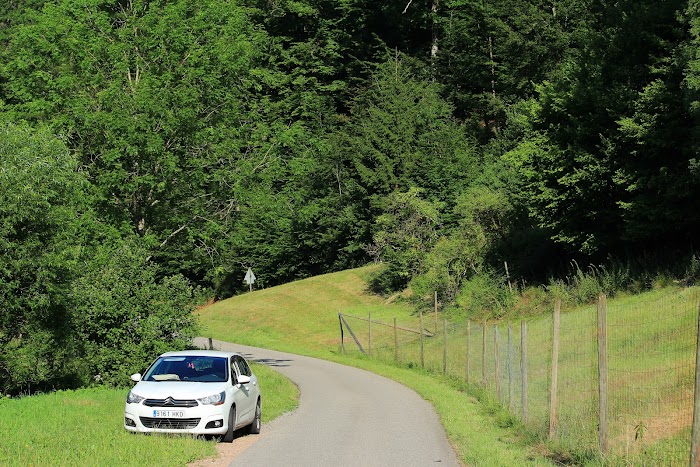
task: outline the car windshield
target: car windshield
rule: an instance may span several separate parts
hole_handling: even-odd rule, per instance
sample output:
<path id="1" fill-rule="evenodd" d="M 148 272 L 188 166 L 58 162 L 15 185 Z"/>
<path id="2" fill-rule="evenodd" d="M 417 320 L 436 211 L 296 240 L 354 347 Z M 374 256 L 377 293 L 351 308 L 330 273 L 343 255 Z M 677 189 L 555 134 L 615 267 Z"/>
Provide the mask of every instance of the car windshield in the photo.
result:
<path id="1" fill-rule="evenodd" d="M 162 356 L 150 367 L 143 378 L 146 381 L 185 381 L 208 382 L 224 382 L 228 380 L 228 370 L 227 359 L 224 357 L 200 356 Z"/>

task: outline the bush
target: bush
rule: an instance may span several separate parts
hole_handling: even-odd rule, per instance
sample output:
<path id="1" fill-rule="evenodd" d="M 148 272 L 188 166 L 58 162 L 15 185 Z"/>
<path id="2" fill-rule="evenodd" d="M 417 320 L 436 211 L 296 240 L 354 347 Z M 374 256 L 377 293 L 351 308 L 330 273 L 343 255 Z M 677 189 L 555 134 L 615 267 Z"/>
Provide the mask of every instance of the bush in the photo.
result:
<path id="1" fill-rule="evenodd" d="M 700 254 L 693 254 L 690 259 L 689 264 L 685 272 L 683 279 L 684 283 L 689 286 L 698 283 L 700 280 Z"/>
<path id="2" fill-rule="evenodd" d="M 467 310 L 468 315 L 475 316 L 486 314 L 492 317 L 499 318 L 504 316 L 515 304 L 516 298 L 516 294 L 511 292 L 493 273 L 488 272 L 484 272 L 475 275 L 463 283 L 462 287 L 456 299 L 458 305 Z"/>
<path id="3" fill-rule="evenodd" d="M 128 383 L 129 375 L 143 370 L 158 354 L 171 350 L 181 350 L 187 348 L 196 333 L 196 323 L 192 312 L 196 304 L 197 292 L 184 277 L 178 275 L 157 280 L 156 267 L 147 260 L 147 252 L 132 241 L 113 247 L 104 247 L 96 260 L 95 265 L 73 284 L 72 292 L 75 305 L 75 322 L 77 334 L 84 343 L 85 359 L 92 377 L 96 381 L 118 386 Z"/>

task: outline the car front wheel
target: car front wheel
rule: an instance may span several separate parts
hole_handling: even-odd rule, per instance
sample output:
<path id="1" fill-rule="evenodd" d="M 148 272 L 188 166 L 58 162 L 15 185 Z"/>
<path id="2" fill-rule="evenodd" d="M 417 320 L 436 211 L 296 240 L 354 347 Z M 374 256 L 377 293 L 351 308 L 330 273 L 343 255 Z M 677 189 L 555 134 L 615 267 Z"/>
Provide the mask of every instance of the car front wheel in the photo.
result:
<path id="1" fill-rule="evenodd" d="M 222 442 L 230 443 L 233 441 L 234 437 L 235 426 L 236 412 L 235 406 L 232 406 L 229 413 L 228 427 L 227 431 L 222 438 L 221 437 Z"/>
<path id="2" fill-rule="evenodd" d="M 249 434 L 259 434 L 261 430 L 261 402 L 259 398 L 256 405 L 254 420 L 249 427 Z"/>

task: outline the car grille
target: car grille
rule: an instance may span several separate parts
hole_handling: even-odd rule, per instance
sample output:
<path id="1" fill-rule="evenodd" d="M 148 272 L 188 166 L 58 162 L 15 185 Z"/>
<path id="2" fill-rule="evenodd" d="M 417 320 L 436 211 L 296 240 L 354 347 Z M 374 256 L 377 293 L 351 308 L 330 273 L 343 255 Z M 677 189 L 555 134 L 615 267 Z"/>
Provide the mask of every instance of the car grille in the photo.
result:
<path id="1" fill-rule="evenodd" d="M 196 427 L 199 423 L 201 419 L 199 418 L 189 418 L 185 419 L 177 418 L 162 418 L 140 417 L 140 421 L 146 428 L 165 429 L 191 429 Z"/>
<path id="2" fill-rule="evenodd" d="M 143 402 L 145 406 L 154 407 L 174 407 L 181 408 L 192 407 L 196 407 L 198 404 L 196 400 L 179 400 L 169 397 L 165 399 L 147 399 Z"/>

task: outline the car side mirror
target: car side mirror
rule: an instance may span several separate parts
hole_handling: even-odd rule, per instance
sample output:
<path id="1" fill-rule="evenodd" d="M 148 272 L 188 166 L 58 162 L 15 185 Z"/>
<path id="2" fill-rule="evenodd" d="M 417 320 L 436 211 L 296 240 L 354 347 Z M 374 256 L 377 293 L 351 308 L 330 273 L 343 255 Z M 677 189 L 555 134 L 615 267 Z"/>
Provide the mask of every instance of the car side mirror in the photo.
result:
<path id="1" fill-rule="evenodd" d="M 238 384 L 248 384 L 251 382 L 251 378 L 249 376 L 245 375 L 240 375 L 238 378 Z"/>
<path id="2" fill-rule="evenodd" d="M 137 382 L 141 381 L 142 375 L 140 374 L 141 373 L 131 374 L 130 378 L 132 381 Z"/>

